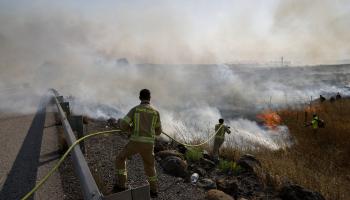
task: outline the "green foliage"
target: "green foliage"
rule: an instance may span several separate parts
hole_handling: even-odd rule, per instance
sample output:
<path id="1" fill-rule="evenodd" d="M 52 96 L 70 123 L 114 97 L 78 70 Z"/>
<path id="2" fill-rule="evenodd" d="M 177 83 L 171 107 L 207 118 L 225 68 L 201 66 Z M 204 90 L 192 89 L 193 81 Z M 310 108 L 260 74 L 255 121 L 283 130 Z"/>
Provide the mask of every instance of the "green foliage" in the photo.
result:
<path id="1" fill-rule="evenodd" d="M 221 160 L 219 161 L 219 165 L 218 167 L 220 171 L 224 172 L 228 172 L 230 171 L 235 175 L 239 174 L 242 170 L 242 168 L 235 162 L 233 161 Z"/>
<path id="2" fill-rule="evenodd" d="M 198 148 L 189 148 L 186 153 L 185 155 L 186 159 L 187 160 L 193 162 L 199 161 L 203 156 L 202 150 Z"/>

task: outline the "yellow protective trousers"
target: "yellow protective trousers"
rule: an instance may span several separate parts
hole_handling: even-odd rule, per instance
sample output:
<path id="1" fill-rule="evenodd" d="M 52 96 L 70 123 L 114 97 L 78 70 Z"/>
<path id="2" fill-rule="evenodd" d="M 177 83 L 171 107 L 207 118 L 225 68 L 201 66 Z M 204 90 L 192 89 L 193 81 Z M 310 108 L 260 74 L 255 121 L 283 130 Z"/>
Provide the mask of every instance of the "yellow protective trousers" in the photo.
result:
<path id="1" fill-rule="evenodd" d="M 219 156 L 219 150 L 222 145 L 224 142 L 224 137 L 216 136 L 214 142 L 213 150 L 213 154 L 214 158 L 218 158 Z"/>
<path id="2" fill-rule="evenodd" d="M 131 156 L 139 153 L 143 160 L 144 168 L 145 173 L 148 178 L 148 181 L 150 185 L 151 191 L 158 192 L 157 175 L 156 177 L 155 163 L 153 147 L 154 147 L 153 144 L 141 142 L 133 141 L 129 141 L 127 145 L 124 148 L 119 154 L 116 159 L 117 179 L 117 185 L 121 188 L 126 188 L 127 175 L 126 164 L 126 159 Z"/>

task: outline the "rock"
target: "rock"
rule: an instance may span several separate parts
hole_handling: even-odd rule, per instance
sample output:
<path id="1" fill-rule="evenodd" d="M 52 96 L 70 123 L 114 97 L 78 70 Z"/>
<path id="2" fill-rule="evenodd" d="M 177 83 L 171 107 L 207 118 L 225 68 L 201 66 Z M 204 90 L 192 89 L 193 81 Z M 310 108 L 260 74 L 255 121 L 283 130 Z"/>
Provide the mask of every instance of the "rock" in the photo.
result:
<path id="1" fill-rule="evenodd" d="M 222 191 L 214 189 L 207 191 L 206 199 L 209 200 L 233 200 L 235 199 Z"/>
<path id="2" fill-rule="evenodd" d="M 218 189 L 224 191 L 224 192 L 234 196 L 236 196 L 238 192 L 238 181 L 236 179 L 232 178 L 231 178 L 225 177 L 227 178 L 221 178 L 217 179 L 216 184 Z"/>
<path id="3" fill-rule="evenodd" d="M 236 177 L 238 181 L 238 195 L 241 196 L 249 197 L 257 195 L 257 194 L 263 190 L 264 186 L 263 182 L 262 181 L 256 174 L 249 171 L 246 171 L 241 173 Z"/>
<path id="4" fill-rule="evenodd" d="M 158 162 L 161 162 L 162 159 L 161 158 L 157 156 L 156 158 L 155 156 L 155 160 Z"/>
<path id="5" fill-rule="evenodd" d="M 109 118 L 107 121 L 107 125 L 110 126 L 115 126 L 117 124 L 117 120 L 114 118 Z"/>
<path id="6" fill-rule="evenodd" d="M 164 170 L 167 173 L 174 176 L 181 177 L 186 177 L 187 173 L 187 162 L 178 157 L 174 156 L 169 156 L 167 157 L 161 161 L 161 166 Z"/>
<path id="7" fill-rule="evenodd" d="M 184 179 L 180 177 L 178 177 L 177 179 L 176 177 L 176 182 L 181 183 L 179 182 L 184 182 Z"/>
<path id="8" fill-rule="evenodd" d="M 209 170 L 214 168 L 215 167 L 215 163 L 214 162 L 210 160 L 205 158 L 201 158 L 200 160 L 200 164 L 204 169 Z"/>
<path id="9" fill-rule="evenodd" d="M 245 170 L 253 172 L 256 170 L 254 169 L 261 168 L 261 164 L 259 160 L 256 159 L 253 155 L 247 154 L 245 155 L 243 155 L 237 162 L 237 164 L 245 169 Z"/>
<path id="10" fill-rule="evenodd" d="M 207 174 L 206 170 L 200 167 L 197 167 L 192 170 L 197 173 L 201 176 L 203 177 L 204 176 Z"/>
<path id="11" fill-rule="evenodd" d="M 298 185 L 292 184 L 288 184 L 284 186 L 283 186 L 280 191 L 278 196 L 284 200 L 325 200 L 325 199 L 320 193 L 308 190 Z"/>
<path id="12" fill-rule="evenodd" d="M 211 179 L 205 178 L 204 179 L 200 179 L 198 183 L 197 184 L 198 186 L 208 190 L 211 189 L 216 189 L 217 187 L 216 183 Z"/>
<path id="13" fill-rule="evenodd" d="M 187 148 L 183 145 L 182 144 L 178 144 L 177 147 L 178 151 L 183 154 L 185 154 L 187 152 Z"/>
<path id="14" fill-rule="evenodd" d="M 175 150 L 165 150 L 161 151 L 155 154 L 162 159 L 163 159 L 170 156 L 174 156 L 178 157 L 182 159 L 184 159 L 184 158 L 183 154 L 182 154 Z"/>
<path id="15" fill-rule="evenodd" d="M 201 167 L 196 164 L 193 163 L 189 165 L 188 170 L 192 172 L 193 173 L 197 173 L 202 177 L 206 176 L 207 175 L 207 171 Z"/>
<path id="16" fill-rule="evenodd" d="M 154 152 L 157 152 L 155 153 L 162 151 L 169 149 L 168 148 L 169 143 L 164 138 L 158 137 L 157 137 L 155 141 Z"/>
<path id="17" fill-rule="evenodd" d="M 212 160 L 212 159 L 211 155 L 207 152 L 209 151 L 203 150 L 203 154 L 202 152 L 203 158 L 210 160 Z"/>

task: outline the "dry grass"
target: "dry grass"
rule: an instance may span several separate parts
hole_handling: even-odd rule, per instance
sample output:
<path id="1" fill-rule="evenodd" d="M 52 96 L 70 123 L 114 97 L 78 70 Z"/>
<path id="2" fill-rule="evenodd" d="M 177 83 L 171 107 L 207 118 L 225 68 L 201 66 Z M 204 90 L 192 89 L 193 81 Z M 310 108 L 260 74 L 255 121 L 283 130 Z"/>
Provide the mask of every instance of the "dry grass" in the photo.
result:
<path id="1" fill-rule="evenodd" d="M 281 119 L 282 124 L 288 127 L 291 135 L 294 140 L 294 144 L 288 148 L 275 151 L 267 149 L 261 146 L 257 145 L 252 149 L 238 149 L 231 145 L 225 148 L 221 148 L 220 156 L 229 162 L 237 160 L 242 154 L 250 153 L 254 155 L 261 161 L 263 168 L 268 174 L 261 172 L 261 178 L 265 185 L 273 186 L 278 188 L 287 181 L 299 184 L 309 189 L 320 192 L 326 199 L 333 200 L 343 200 L 350 199 L 350 168 L 350 99 L 343 99 L 332 102 L 322 102 L 324 103 L 313 102 L 312 106 L 293 108 L 293 107 L 277 111 Z M 317 113 L 321 119 L 325 121 L 327 127 L 321 128 L 314 132 L 311 126 L 306 127 L 305 124 L 311 121 L 313 113 Z M 186 134 L 183 134 L 182 141 L 197 144 L 202 143 L 204 138 L 193 136 L 191 141 L 184 140 Z M 207 144 L 200 147 L 200 149 L 204 149 L 211 153 L 211 146 Z"/>
<path id="2" fill-rule="evenodd" d="M 295 144 L 287 149 L 276 151 L 262 149 L 248 152 L 257 156 L 262 163 L 264 168 L 269 172 L 273 180 L 268 180 L 271 185 L 271 181 L 277 187 L 287 180 L 301 185 L 312 190 L 318 191 L 327 199 L 333 200 L 338 199 L 350 199 L 349 193 L 350 189 L 350 99 L 343 99 L 332 103 L 328 102 L 318 103 L 314 103 L 311 108 L 299 109 L 289 108 L 278 112 L 284 125 L 288 126 L 290 133 L 295 140 Z M 305 122 L 310 122 L 314 111 L 318 114 L 320 118 L 326 122 L 326 127 L 319 129 L 314 133 L 311 127 L 305 127 Z M 247 153 L 234 149 L 223 149 L 222 153 L 225 158 L 236 159 L 243 153 Z"/>

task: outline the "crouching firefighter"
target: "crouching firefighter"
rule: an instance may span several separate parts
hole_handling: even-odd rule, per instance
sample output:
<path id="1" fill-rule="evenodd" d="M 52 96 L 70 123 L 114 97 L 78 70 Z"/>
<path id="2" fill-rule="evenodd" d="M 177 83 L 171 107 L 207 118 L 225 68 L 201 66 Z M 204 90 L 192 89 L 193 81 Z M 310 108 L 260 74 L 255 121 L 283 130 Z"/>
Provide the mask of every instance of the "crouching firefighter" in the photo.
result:
<path id="1" fill-rule="evenodd" d="M 313 114 L 313 116 L 311 122 L 309 122 L 304 125 L 305 127 L 312 126 L 313 132 L 313 133 L 317 133 L 317 130 L 320 128 L 325 128 L 325 124 L 324 120 L 320 119 L 318 115 L 317 114 Z"/>
<path id="2" fill-rule="evenodd" d="M 325 123 L 322 119 L 321 120 L 317 114 L 313 114 L 313 117 L 311 123 L 313 130 L 314 133 L 316 133 L 319 128 L 323 128 L 325 127 Z"/>
<path id="3" fill-rule="evenodd" d="M 230 133 L 232 132 L 229 129 L 231 128 L 225 125 L 224 124 L 224 119 L 219 119 L 219 123 L 215 125 L 215 131 L 216 135 L 215 135 L 213 151 L 213 156 L 216 161 L 218 161 L 219 157 L 219 150 L 223 143 L 224 143 L 225 137 L 225 133 L 231 134 Z"/>
<path id="4" fill-rule="evenodd" d="M 160 135 L 162 131 L 160 117 L 159 112 L 150 105 L 151 94 L 148 89 L 144 89 L 140 91 L 139 99 L 142 100 L 140 104 L 131 109 L 126 116 L 122 119 L 120 119 L 118 123 L 122 131 L 131 130 L 130 140 L 124 148 L 119 154 L 116 159 L 117 178 L 117 182 L 114 188 L 114 192 L 118 192 L 127 189 L 126 181 L 127 181 L 126 159 L 136 154 L 140 154 L 143 160 L 145 173 L 148 177 L 148 181 L 150 185 L 150 193 L 151 197 L 156 197 L 158 194 L 158 190 L 157 177 L 155 167 L 154 148 L 155 136 Z"/>

